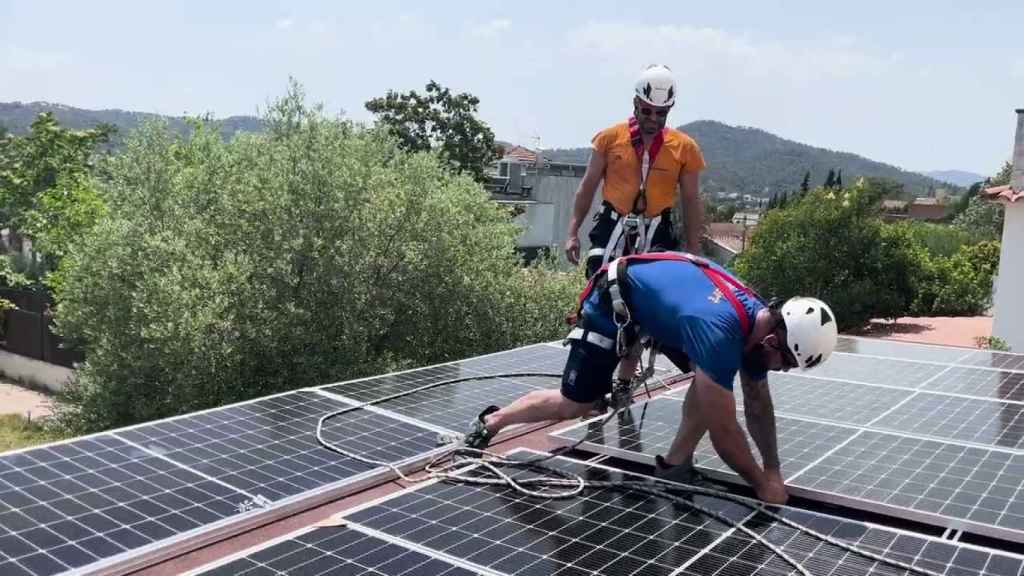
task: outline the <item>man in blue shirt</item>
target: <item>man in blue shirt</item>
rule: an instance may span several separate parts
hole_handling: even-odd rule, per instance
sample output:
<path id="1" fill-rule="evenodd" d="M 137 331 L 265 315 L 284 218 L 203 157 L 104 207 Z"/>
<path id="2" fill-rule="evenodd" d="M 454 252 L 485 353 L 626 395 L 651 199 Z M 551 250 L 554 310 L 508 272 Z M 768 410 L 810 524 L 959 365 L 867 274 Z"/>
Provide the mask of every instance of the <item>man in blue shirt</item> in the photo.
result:
<path id="1" fill-rule="evenodd" d="M 656 476 L 683 481 L 693 478 L 693 452 L 706 431 L 721 458 L 752 486 L 761 500 L 783 504 L 787 498 L 778 455 L 774 413 L 766 378 L 768 370 L 810 369 L 827 359 L 837 343 L 837 326 L 831 309 L 817 298 L 794 297 L 784 303 L 763 303 L 757 295 L 720 267 L 697 256 L 676 252 L 621 257 L 596 276 L 581 296 L 579 325 L 570 333 L 571 349 L 563 374 L 561 390 L 533 391 L 504 408 L 492 406 L 483 411 L 465 438 L 466 446 L 483 449 L 500 430 L 512 424 L 585 417 L 610 390 L 623 339 L 630 342 L 641 333 L 653 338 L 662 353 L 683 371 L 695 371 L 683 408 L 683 419 L 668 454 L 656 456 Z M 737 421 L 732 386 L 737 373 L 743 387 L 746 425 L 763 458 L 764 468 L 759 466 Z"/>

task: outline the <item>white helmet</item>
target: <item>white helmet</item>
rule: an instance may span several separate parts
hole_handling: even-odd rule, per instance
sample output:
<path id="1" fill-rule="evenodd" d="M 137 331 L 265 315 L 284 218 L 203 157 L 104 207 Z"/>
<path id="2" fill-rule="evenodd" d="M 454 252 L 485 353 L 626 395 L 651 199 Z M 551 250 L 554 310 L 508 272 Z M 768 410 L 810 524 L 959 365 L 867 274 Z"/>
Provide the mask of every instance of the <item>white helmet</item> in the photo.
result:
<path id="1" fill-rule="evenodd" d="M 820 300 L 808 297 L 794 297 L 785 302 L 780 310 L 786 326 L 788 347 L 803 370 L 813 368 L 826 360 L 836 347 L 838 334 L 836 318 L 829 306 Z"/>
<path id="2" fill-rule="evenodd" d="M 675 103 L 676 86 L 670 69 L 663 65 L 652 65 L 642 72 L 636 83 L 635 94 L 643 101 L 654 106 L 671 106 Z"/>

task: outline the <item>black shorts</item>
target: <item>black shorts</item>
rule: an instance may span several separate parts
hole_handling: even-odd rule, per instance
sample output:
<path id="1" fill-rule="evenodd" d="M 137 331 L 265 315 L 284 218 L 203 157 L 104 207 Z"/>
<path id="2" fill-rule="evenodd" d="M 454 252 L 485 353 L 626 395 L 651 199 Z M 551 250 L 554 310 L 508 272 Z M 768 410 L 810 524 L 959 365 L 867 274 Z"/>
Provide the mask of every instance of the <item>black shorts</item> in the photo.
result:
<path id="1" fill-rule="evenodd" d="M 594 216 L 595 223 L 588 236 L 592 248 L 606 248 L 618 221 L 611 216 L 616 212 L 608 202 L 603 202 L 601 208 Z M 672 224 L 671 209 L 667 209 L 661 213 L 662 219 L 658 225 L 653 236 L 648 252 L 675 251 L 680 248 L 680 241 Z M 585 272 L 588 279 L 600 269 L 603 261 L 603 256 L 598 255 L 587 258 Z"/>
<path id="2" fill-rule="evenodd" d="M 563 373 L 561 388 L 561 395 L 571 401 L 584 404 L 595 402 L 611 391 L 615 370 L 620 360 L 614 350 L 608 350 L 586 341 L 571 340 L 570 351 Z M 691 371 L 691 364 L 687 355 L 680 350 L 669 348 L 663 349 L 659 348 L 659 352 L 669 359 L 678 368 L 685 373 Z"/>

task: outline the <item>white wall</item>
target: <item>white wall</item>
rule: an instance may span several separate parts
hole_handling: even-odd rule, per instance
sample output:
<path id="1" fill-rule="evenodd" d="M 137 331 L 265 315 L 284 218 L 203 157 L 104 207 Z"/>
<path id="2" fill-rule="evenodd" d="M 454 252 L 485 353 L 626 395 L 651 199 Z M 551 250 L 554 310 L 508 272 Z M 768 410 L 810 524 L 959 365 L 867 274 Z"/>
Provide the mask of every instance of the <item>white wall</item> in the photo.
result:
<path id="1" fill-rule="evenodd" d="M 1024 201 L 1007 204 L 1002 238 L 998 284 L 995 296 L 995 309 L 993 335 L 1005 340 L 1014 352 L 1024 352 L 1024 265 Z"/>

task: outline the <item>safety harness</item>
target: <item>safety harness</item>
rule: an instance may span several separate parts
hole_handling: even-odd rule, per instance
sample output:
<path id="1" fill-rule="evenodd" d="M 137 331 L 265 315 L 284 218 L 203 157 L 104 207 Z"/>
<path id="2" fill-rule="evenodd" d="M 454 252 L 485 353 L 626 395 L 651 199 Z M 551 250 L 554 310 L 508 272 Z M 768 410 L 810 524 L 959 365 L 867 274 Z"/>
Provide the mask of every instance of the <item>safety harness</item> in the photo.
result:
<path id="1" fill-rule="evenodd" d="M 663 218 L 660 214 L 653 217 L 646 217 L 647 202 L 646 195 L 646 185 L 651 168 L 658 153 L 664 142 L 665 129 L 656 134 L 649 149 L 645 148 L 639 123 L 634 116 L 629 119 L 630 142 L 640 163 L 640 186 L 631 212 L 623 217 L 609 204 L 604 208 L 609 216 L 616 224 L 605 247 L 593 247 L 588 253 L 588 258 L 602 256 L 602 267 L 613 259 L 624 255 L 645 253 L 650 248 L 655 233 Z"/>
<path id="2" fill-rule="evenodd" d="M 610 297 L 613 311 L 613 319 L 617 328 L 617 333 L 614 341 L 595 332 L 578 327 L 570 332 L 568 340 L 585 340 L 606 349 L 614 348 L 619 358 L 628 355 L 632 340 L 628 331 L 632 324 L 633 319 L 624 297 L 621 279 L 625 277 L 626 266 L 631 262 L 640 261 L 674 261 L 690 263 L 697 266 L 731 304 L 737 314 L 744 337 L 748 337 L 752 329 L 751 322 L 744 307 L 733 290 L 739 290 L 758 300 L 763 301 L 757 293 L 732 276 L 713 267 L 706 259 L 685 252 L 657 252 L 623 256 L 604 266 L 592 277 L 578 299 L 577 314 L 581 313 L 583 304 L 598 284 L 603 281 Z"/>

